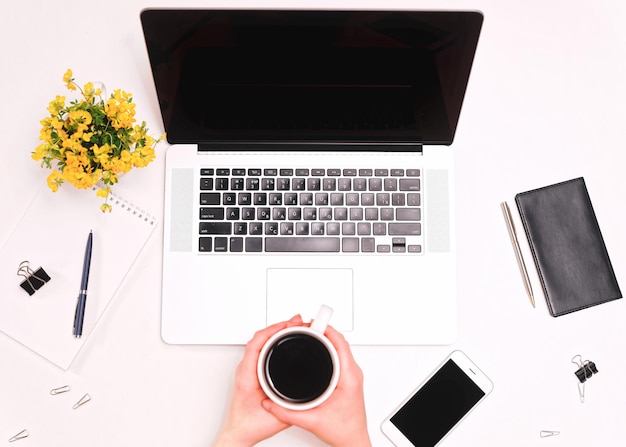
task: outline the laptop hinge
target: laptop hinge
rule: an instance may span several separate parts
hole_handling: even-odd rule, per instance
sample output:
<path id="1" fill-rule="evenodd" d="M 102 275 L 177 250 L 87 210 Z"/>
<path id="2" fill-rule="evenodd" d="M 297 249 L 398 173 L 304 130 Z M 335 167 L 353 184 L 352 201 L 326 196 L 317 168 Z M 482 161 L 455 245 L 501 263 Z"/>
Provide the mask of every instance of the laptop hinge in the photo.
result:
<path id="1" fill-rule="evenodd" d="M 299 151 L 307 151 L 318 152 L 329 151 L 333 152 L 338 151 L 407 152 L 422 152 L 424 146 L 420 143 L 410 142 L 369 143 L 363 142 L 213 142 L 199 144 L 199 152 L 229 152 L 250 151 L 254 152 Z"/>

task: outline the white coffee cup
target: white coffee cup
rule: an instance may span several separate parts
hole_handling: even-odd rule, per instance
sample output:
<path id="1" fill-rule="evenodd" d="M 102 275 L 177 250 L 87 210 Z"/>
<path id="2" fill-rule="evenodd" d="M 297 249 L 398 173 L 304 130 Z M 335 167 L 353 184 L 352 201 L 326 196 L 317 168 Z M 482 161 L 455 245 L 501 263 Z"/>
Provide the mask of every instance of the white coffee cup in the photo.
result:
<path id="1" fill-rule="evenodd" d="M 271 400 L 282 407 L 293 410 L 307 410 L 318 406 L 327 400 L 336 388 L 340 372 L 339 358 L 336 349 L 329 339 L 324 335 L 333 311 L 329 306 L 322 306 L 310 327 L 296 326 L 283 329 L 276 333 L 266 342 L 261 350 L 257 366 L 257 374 L 262 389 Z"/>

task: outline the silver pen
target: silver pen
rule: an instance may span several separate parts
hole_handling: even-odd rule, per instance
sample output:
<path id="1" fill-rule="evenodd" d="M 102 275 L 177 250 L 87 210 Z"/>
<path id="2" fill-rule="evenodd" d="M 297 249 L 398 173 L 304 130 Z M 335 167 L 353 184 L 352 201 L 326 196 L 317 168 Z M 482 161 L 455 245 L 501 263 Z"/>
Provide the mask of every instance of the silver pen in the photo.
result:
<path id="1" fill-rule="evenodd" d="M 510 211 L 509 207 L 506 201 L 501 203 L 501 206 L 511 241 L 523 281 L 532 306 L 535 307 L 535 303 L 532 288 L 526 267 L 519 244 L 515 228 Z"/>

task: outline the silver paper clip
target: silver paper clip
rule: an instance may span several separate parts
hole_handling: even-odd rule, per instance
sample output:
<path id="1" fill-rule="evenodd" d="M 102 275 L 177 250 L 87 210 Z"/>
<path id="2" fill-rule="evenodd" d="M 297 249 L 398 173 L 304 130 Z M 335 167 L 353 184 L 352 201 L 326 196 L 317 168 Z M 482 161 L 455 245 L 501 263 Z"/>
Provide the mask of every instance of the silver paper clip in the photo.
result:
<path id="1" fill-rule="evenodd" d="M 560 432 L 558 431 L 547 430 L 543 430 L 541 431 L 540 432 L 540 437 L 542 438 L 556 436 L 560 434 Z"/>
<path id="2" fill-rule="evenodd" d="M 576 371 L 575 374 L 579 381 L 577 384 L 581 403 L 584 403 L 585 395 L 585 382 L 594 374 L 599 372 L 594 362 L 587 360 L 582 361 L 582 355 L 576 355 L 572 358 L 571 362 L 579 367 Z"/>
<path id="3" fill-rule="evenodd" d="M 89 394 L 85 394 L 79 401 L 74 404 L 72 408 L 75 410 L 76 409 L 77 409 L 91 400 L 91 396 Z"/>
<path id="4" fill-rule="evenodd" d="M 25 429 L 23 430 L 14 436 L 9 439 L 8 441 L 11 442 L 17 441 L 25 438 L 29 436 L 29 434 L 28 430 Z"/>
<path id="5" fill-rule="evenodd" d="M 56 395 L 65 393 L 70 391 L 70 389 L 71 389 L 69 385 L 66 385 L 64 386 L 52 389 L 50 392 L 51 395 Z"/>

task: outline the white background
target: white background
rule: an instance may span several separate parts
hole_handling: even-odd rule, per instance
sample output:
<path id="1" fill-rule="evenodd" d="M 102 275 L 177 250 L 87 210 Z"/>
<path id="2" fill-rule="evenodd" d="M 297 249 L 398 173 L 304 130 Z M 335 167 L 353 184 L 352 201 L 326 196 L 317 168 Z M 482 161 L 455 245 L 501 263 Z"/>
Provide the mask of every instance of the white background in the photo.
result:
<path id="1" fill-rule="evenodd" d="M 555 319 L 548 313 L 534 269 L 530 268 L 538 308 L 529 306 L 498 204 L 519 192 L 584 175 L 618 280 L 626 288 L 626 237 L 624 233 L 624 128 L 626 92 L 626 3 L 619 0 L 433 1 L 325 1 L 296 3 L 292 0 L 261 3 L 190 1 L 184 6 L 428 8 L 478 9 L 484 11 L 485 21 L 455 141 L 459 320 L 459 336 L 455 345 L 440 347 L 354 347 L 354 353 L 366 376 L 365 390 L 370 432 L 375 446 L 390 446 L 379 430 L 380 421 L 452 350 L 462 349 L 493 379 L 495 390 L 446 441 L 445 446 L 619 446 L 626 440 L 625 318 L 626 304 L 621 300 Z M 233 371 L 243 352 L 242 347 L 168 346 L 160 340 L 160 294 L 162 227 L 157 228 L 100 323 L 68 373 L 57 368 L 5 336 L 0 336 L 0 446 L 25 427 L 31 434 L 20 446 L 209 446 L 222 422 L 233 386 Z M 51 98 L 66 92 L 60 77 L 71 66 L 79 83 L 98 81 L 133 92 L 140 121 L 145 119 L 155 135 L 160 135 L 162 127 L 138 16 L 145 6 L 172 6 L 175 2 L 128 0 L 54 2 L 23 0 L 0 2 L 0 243 L 6 241 L 36 189 L 45 183 L 46 173 L 29 156 L 38 144 L 39 123 Z M 167 145 L 160 145 L 157 160 L 150 167 L 127 174 L 116 191 L 162 217 L 164 152 Z M 585 404 L 579 403 L 572 357 L 577 354 L 595 361 L 600 372 L 587 383 Z M 290 429 L 262 445 L 317 446 L 321 443 L 300 429 Z M 86 392 L 94 399 L 76 412 L 70 407 Z M 52 398 L 50 388 L 70 384 L 73 392 Z M 55 223 L 42 217 L 41 230 L 55 238 Z M 560 430 L 558 437 L 541 439 L 540 430 Z M 15 285 L 0 284 L 1 292 Z M 527 261 L 531 257 L 523 242 Z"/>

